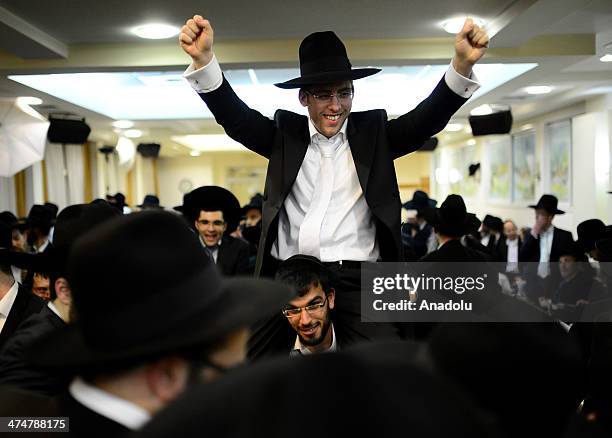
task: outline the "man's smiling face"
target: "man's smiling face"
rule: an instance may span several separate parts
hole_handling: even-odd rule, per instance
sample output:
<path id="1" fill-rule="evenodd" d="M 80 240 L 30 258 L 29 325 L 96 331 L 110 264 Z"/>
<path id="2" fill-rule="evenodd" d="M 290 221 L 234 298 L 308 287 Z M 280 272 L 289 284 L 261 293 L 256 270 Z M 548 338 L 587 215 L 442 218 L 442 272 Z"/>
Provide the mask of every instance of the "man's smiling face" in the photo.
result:
<path id="1" fill-rule="evenodd" d="M 339 132 L 343 124 L 351 111 L 352 105 L 353 86 L 351 81 L 345 81 L 336 83 L 310 87 L 306 89 L 301 89 L 299 95 L 300 103 L 308 109 L 309 116 L 318 132 L 328 138 Z"/>

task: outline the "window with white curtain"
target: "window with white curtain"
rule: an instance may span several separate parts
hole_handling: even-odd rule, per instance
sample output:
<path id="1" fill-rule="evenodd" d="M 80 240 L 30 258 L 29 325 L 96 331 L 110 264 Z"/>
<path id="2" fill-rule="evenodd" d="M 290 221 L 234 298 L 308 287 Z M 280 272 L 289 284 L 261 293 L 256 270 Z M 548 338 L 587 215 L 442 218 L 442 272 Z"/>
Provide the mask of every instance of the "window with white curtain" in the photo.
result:
<path id="1" fill-rule="evenodd" d="M 48 200 L 58 205 L 61 211 L 66 206 L 84 202 L 84 166 L 83 145 L 65 145 L 50 143 L 47 146 L 45 157 L 45 168 L 46 172 Z"/>

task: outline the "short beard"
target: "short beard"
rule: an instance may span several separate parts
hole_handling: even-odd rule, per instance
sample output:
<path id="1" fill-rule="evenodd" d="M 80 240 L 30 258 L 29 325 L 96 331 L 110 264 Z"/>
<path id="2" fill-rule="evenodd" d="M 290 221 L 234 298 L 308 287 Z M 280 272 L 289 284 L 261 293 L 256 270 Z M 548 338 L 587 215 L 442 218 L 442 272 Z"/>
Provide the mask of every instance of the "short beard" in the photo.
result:
<path id="1" fill-rule="evenodd" d="M 323 342 L 327 335 L 331 326 L 331 319 L 329 313 L 329 308 L 327 311 L 327 316 L 322 323 L 322 329 L 321 336 L 317 338 L 305 339 L 300 335 L 298 334 L 301 344 L 309 347 L 313 347 L 318 345 Z"/>

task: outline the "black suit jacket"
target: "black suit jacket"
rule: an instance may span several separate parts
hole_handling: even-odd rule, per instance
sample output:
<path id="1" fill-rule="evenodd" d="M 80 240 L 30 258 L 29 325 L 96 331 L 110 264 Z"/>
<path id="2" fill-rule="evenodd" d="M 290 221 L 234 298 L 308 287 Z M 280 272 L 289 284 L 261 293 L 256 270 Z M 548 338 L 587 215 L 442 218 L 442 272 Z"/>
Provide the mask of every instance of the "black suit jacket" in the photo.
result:
<path id="1" fill-rule="evenodd" d="M 21 323 L 31 315 L 39 312 L 46 302 L 26 289 L 20 284 L 18 289 L 18 293 L 0 334 L 0 351 L 7 341 L 13 334 Z"/>
<path id="2" fill-rule="evenodd" d="M 497 261 L 502 262 L 507 262 L 508 260 L 508 249 L 507 240 L 505 237 L 501 237 L 497 247 Z M 518 240 L 518 244 L 519 256 L 520 258 L 520 253 L 522 246 L 522 241 L 519 236 Z"/>
<path id="3" fill-rule="evenodd" d="M 572 234 L 568 231 L 554 227 L 553 234 L 553 238 L 549 260 L 551 262 L 558 262 L 562 252 L 571 250 L 571 247 L 574 242 Z M 519 261 L 524 262 L 539 262 L 540 252 L 539 238 L 537 239 L 532 236 L 531 233 L 527 233 L 525 240 L 522 245 L 519 254 Z"/>
<path id="4" fill-rule="evenodd" d="M 245 275 L 249 273 L 249 244 L 243 240 L 228 236 L 223 236 L 218 252 L 217 261 L 217 265 L 222 273 L 226 276 Z"/>
<path id="5" fill-rule="evenodd" d="M 55 396 L 66 390 L 69 381 L 69 377 L 53 371 L 32 367 L 26 360 L 26 351 L 36 340 L 65 326 L 67 324 L 47 306 L 44 306 L 39 313 L 32 315 L 21 324 L 0 352 L 0 384 L 12 385 L 22 389 L 50 396 Z"/>
<path id="6" fill-rule="evenodd" d="M 388 120 L 385 110 L 376 110 L 351 113 L 348 118 L 347 136 L 361 187 L 376 224 L 377 239 L 382 261 L 398 261 L 401 255 L 400 220 L 401 204 L 393 160 L 416 150 L 430 137 L 444 128 L 450 118 L 466 100 L 452 91 L 443 78 L 429 97 L 422 102 L 412 111 L 396 119 Z M 225 78 L 221 86 L 214 91 L 199 94 L 230 137 L 257 153 L 269 159 L 264 195 L 262 228 L 255 273 L 273 276 L 270 250 L 277 237 L 279 213 L 287 196 L 291 190 L 305 156 L 310 140 L 307 117 L 279 109 L 272 120 L 251 109 L 239 99 Z"/>

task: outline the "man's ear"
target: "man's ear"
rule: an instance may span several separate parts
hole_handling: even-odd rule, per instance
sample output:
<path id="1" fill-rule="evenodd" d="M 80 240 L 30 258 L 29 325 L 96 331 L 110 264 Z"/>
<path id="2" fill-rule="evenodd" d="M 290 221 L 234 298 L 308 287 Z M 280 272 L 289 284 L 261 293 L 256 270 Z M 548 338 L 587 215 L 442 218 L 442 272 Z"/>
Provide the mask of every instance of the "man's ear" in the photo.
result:
<path id="1" fill-rule="evenodd" d="M 66 305 L 70 305 L 72 300 L 71 297 L 71 290 L 67 280 L 63 277 L 61 277 L 56 279 L 54 286 L 55 292 L 56 295 L 62 304 Z"/>
<path id="2" fill-rule="evenodd" d="M 335 290 L 334 288 L 330 288 L 328 294 L 328 303 L 329 309 L 333 309 L 335 305 Z"/>
<path id="3" fill-rule="evenodd" d="M 300 89 L 299 92 L 299 99 L 300 103 L 303 107 L 307 107 L 308 105 L 308 97 L 306 92 L 302 89 Z"/>
<path id="4" fill-rule="evenodd" d="M 150 391 L 162 404 L 166 404 L 178 397 L 183 391 L 187 384 L 189 372 L 189 364 L 183 359 L 176 356 L 172 356 L 159 359 L 147 365 L 146 370 L 146 381 Z"/>

